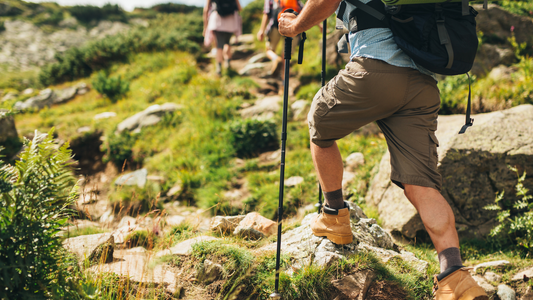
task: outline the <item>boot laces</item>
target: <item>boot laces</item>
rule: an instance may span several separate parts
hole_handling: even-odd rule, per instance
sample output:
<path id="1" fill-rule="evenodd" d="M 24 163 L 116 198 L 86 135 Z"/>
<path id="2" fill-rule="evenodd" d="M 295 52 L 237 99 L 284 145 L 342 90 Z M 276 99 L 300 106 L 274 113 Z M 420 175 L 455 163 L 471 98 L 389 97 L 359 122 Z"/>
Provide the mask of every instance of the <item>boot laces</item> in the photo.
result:
<path id="1" fill-rule="evenodd" d="M 434 280 L 433 288 L 432 292 L 433 296 L 433 300 L 436 300 L 436 295 L 438 288 L 439 290 L 438 281 L 436 280 Z"/>

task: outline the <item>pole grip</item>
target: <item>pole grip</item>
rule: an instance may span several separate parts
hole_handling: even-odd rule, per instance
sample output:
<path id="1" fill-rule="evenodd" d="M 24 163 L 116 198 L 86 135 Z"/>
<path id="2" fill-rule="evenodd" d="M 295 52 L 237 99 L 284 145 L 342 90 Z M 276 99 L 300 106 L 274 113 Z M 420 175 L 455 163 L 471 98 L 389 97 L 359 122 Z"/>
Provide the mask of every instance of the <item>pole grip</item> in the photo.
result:
<path id="1" fill-rule="evenodd" d="M 302 64 L 303 61 L 304 47 L 305 40 L 307 39 L 306 34 L 307 33 L 303 32 L 301 34 L 301 39 L 299 43 L 299 49 L 298 64 Z"/>
<path id="2" fill-rule="evenodd" d="M 292 42 L 293 38 L 291 37 L 285 37 L 284 57 L 285 61 L 286 60 L 288 59 L 289 61 L 291 60 L 292 50 Z"/>

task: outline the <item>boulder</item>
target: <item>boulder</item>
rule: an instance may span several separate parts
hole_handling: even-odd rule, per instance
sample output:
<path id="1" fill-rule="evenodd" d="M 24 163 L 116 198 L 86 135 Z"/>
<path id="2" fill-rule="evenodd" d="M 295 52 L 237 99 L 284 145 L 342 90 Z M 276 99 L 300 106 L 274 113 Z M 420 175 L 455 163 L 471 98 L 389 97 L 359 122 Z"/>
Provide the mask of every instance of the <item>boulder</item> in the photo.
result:
<path id="1" fill-rule="evenodd" d="M 114 117 L 115 117 L 118 115 L 114 112 L 106 112 L 102 113 L 95 115 L 93 119 L 95 120 L 106 119 Z"/>
<path id="2" fill-rule="evenodd" d="M 479 269 L 492 268 L 502 268 L 510 264 L 510 262 L 506 260 L 500 260 L 498 261 L 494 261 L 482 263 L 475 266 L 474 267 L 474 273 L 476 273 Z"/>
<path id="3" fill-rule="evenodd" d="M 143 111 L 132 116 L 128 118 L 122 122 L 117 126 L 117 132 L 129 131 L 135 133 L 140 132 L 143 127 L 152 126 L 160 122 L 163 115 L 173 112 L 182 108 L 182 106 L 174 103 L 167 103 L 160 105 L 154 105 L 149 107 Z"/>
<path id="4" fill-rule="evenodd" d="M 529 17 L 521 16 L 511 13 L 494 4 L 489 4 L 488 9 L 486 10 L 482 8 L 482 5 L 474 5 L 474 7 L 479 13 L 476 18 L 477 24 L 477 30 L 483 32 L 484 36 L 491 38 L 492 37 L 498 38 L 500 42 L 507 42 L 507 39 L 514 35 L 518 43 L 522 43 L 526 42 L 530 45 L 533 44 L 533 37 L 530 32 L 533 32 L 533 19 Z"/>
<path id="5" fill-rule="evenodd" d="M 524 294 L 521 299 L 522 300 L 533 300 L 533 287 L 529 286 Z"/>
<path id="6" fill-rule="evenodd" d="M 516 300 L 516 292 L 510 287 L 506 285 L 502 284 L 498 286 L 497 295 L 498 295 L 500 300 Z"/>
<path id="7" fill-rule="evenodd" d="M 144 168 L 139 170 L 119 176 L 115 181 L 115 185 L 136 185 L 141 188 L 142 188 L 146 185 L 148 171 Z"/>
<path id="8" fill-rule="evenodd" d="M 293 176 L 284 181 L 284 185 L 288 187 L 292 187 L 297 186 L 303 183 L 304 182 L 304 178 L 300 176 Z"/>
<path id="9" fill-rule="evenodd" d="M 357 168 L 363 165 L 364 165 L 365 161 L 364 155 L 359 152 L 355 152 L 357 153 L 351 153 L 345 160 L 345 168 L 349 171 L 353 171 L 357 170 Z"/>
<path id="10" fill-rule="evenodd" d="M 518 281 L 523 280 L 527 278 L 533 278 L 533 268 L 530 268 L 516 274 L 512 277 L 512 281 Z"/>
<path id="11" fill-rule="evenodd" d="M 16 103 L 13 107 L 14 110 L 23 110 L 34 109 L 39 110 L 47 106 L 49 107 L 56 102 L 57 96 L 52 89 L 48 88 L 48 89 L 43 90 L 36 96 L 28 99 L 24 101 L 20 101 Z"/>
<path id="12" fill-rule="evenodd" d="M 489 297 L 493 297 L 496 292 L 497 291 L 495 287 L 489 283 L 486 279 L 481 276 L 477 275 L 474 275 L 473 278 L 476 283 L 481 287 L 482 287 Z"/>
<path id="13" fill-rule="evenodd" d="M 512 50 L 511 46 L 504 45 L 482 44 L 478 51 L 472 68 L 471 73 L 477 76 L 482 76 L 491 71 L 495 67 L 499 65 L 511 65 L 516 61 L 516 57 L 513 50 Z"/>
<path id="14" fill-rule="evenodd" d="M 1 100 L 2 102 L 16 99 L 18 96 L 18 94 L 13 92 L 8 92 L 7 94 L 3 95 L 3 96 Z"/>
<path id="15" fill-rule="evenodd" d="M 333 299 L 335 300 L 350 299 L 365 299 L 366 294 L 373 280 L 376 276 L 376 272 L 373 270 L 362 270 L 352 274 L 348 275 L 340 279 L 332 281 L 332 286 L 337 291 L 332 294 L 339 295 Z"/>
<path id="16" fill-rule="evenodd" d="M 18 133 L 16 128 L 14 119 L 12 115 L 7 115 L 7 110 L 4 110 L 0 109 L 0 144 L 12 139 L 18 139 Z"/>
<path id="17" fill-rule="evenodd" d="M 255 117 L 267 119 L 272 119 L 275 115 L 280 109 L 281 96 L 270 96 L 256 101 L 254 105 L 250 107 L 241 110 L 240 113 L 242 118 L 250 118 Z"/>
<path id="18" fill-rule="evenodd" d="M 440 116 L 438 129 L 436 135 L 441 144 L 438 149 L 439 163 L 438 169 L 443 178 L 442 194 L 450 204 L 455 215 L 457 227 L 461 238 L 486 236 L 496 224 L 495 212 L 482 209 L 487 205 L 494 203 L 495 194 L 502 191 L 507 195 L 514 195 L 518 176 L 506 166 L 516 166 L 521 174 L 525 171 L 529 174 L 533 173 L 533 105 L 522 105 L 507 110 L 472 116 L 475 120 L 474 125 L 465 134 L 459 135 L 457 133 L 464 123 L 464 115 Z M 378 166 L 379 170 L 372 181 L 366 199 L 367 203 L 376 206 L 383 220 L 384 227 L 413 239 L 418 232 L 425 229 L 417 212 L 404 195 L 403 190 L 390 182 L 390 158 L 387 152 Z M 526 188 L 533 189 L 533 178 L 526 178 L 524 184 Z"/>
<path id="19" fill-rule="evenodd" d="M 311 103 L 309 101 L 305 100 L 298 100 L 291 104 L 291 110 L 293 117 L 294 120 L 305 120 L 307 119 L 307 115 L 309 111 Z"/>
<path id="20" fill-rule="evenodd" d="M 269 236 L 275 234 L 277 229 L 277 223 L 262 216 L 256 212 L 252 212 L 247 214 L 243 220 L 237 226 L 234 231 L 234 235 L 241 235 L 249 236 L 255 239 L 256 238 L 261 237 L 261 235 L 255 233 L 254 231 L 258 231 L 264 236 Z"/>
<path id="21" fill-rule="evenodd" d="M 224 273 L 224 269 L 223 269 L 222 265 L 218 264 L 215 263 L 207 259 L 206 259 L 201 266 L 198 271 L 197 280 L 207 285 L 221 278 Z"/>
<path id="22" fill-rule="evenodd" d="M 326 44 L 327 60 L 327 65 L 333 65 L 339 67 L 343 67 L 349 60 L 350 54 L 346 53 L 344 54 L 338 53 L 338 43 L 341 37 L 343 36 L 344 32 L 340 30 L 334 30 L 331 34 L 327 36 Z"/>
<path id="23" fill-rule="evenodd" d="M 385 260 L 393 256 L 401 256 L 401 253 L 393 250 L 394 246 L 391 236 L 378 225 L 374 219 L 360 218 L 357 214 L 357 210 L 354 209 L 355 213 L 351 217 L 351 226 L 354 239 L 351 244 L 343 245 L 337 245 L 323 237 L 318 237 L 313 234 L 310 227 L 311 221 L 318 213 L 313 213 L 309 214 L 301 221 L 301 226 L 286 232 L 282 235 L 282 247 L 284 254 L 290 255 L 293 259 L 294 265 L 297 268 L 311 264 L 315 264 L 319 266 L 329 266 L 335 262 L 359 251 L 370 251 Z M 276 248 L 276 242 L 258 249 L 258 251 L 274 251 Z M 350 205 L 355 208 L 355 203 Z"/>
<path id="24" fill-rule="evenodd" d="M 229 233 L 233 233 L 239 224 L 245 217 L 245 215 L 240 215 L 236 216 L 217 216 L 212 218 L 210 228 L 211 231 L 216 232 L 223 234 Z"/>
<path id="25" fill-rule="evenodd" d="M 70 87 L 56 92 L 56 96 L 53 101 L 54 104 L 59 104 L 67 102 L 73 99 L 77 94 L 77 87 Z"/>

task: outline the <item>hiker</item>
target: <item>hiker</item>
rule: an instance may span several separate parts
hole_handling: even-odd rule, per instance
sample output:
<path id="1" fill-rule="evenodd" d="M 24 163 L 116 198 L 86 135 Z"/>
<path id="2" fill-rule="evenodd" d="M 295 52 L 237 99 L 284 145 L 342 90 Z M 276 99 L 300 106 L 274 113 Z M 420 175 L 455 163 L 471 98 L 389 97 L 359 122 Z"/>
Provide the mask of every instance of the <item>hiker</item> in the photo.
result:
<path id="1" fill-rule="evenodd" d="M 230 69 L 231 52 L 230 39 L 233 34 L 237 37 L 242 34 L 242 20 L 239 13 L 241 10 L 241 6 L 238 0 L 208 0 L 203 10 L 203 19 L 204 25 L 203 30 L 204 42 L 205 46 L 209 47 L 215 39 L 216 41 L 216 71 L 217 75 L 222 75 L 222 64 L 225 60 L 225 68 Z"/>
<path id="2" fill-rule="evenodd" d="M 417 210 L 437 250 L 441 273 L 434 278 L 434 292 L 436 300 L 488 300 L 486 293 L 473 279 L 462 263 L 454 215 L 449 205 L 440 192 L 442 178 L 437 169 L 437 151 L 438 141 L 435 134 L 440 103 L 440 96 L 434 74 L 418 66 L 398 47 L 389 28 L 382 26 L 378 28 L 373 27 L 348 34 L 352 60 L 333 79 L 316 93 L 308 117 L 311 143 L 310 148 L 316 171 L 325 196 L 325 203 L 320 214 L 312 221 L 311 226 L 314 235 L 326 237 L 336 244 L 347 244 L 353 242 L 348 205 L 344 201 L 342 191 L 343 163 L 336 141 L 369 123 L 376 121 L 386 138 L 391 159 L 391 180 L 402 189 L 409 200 Z M 298 16 L 285 12 L 279 18 L 279 31 L 284 36 L 293 37 L 319 23 L 335 13 L 342 0 L 309 0 Z M 373 3 L 382 8 L 381 0 L 361 0 L 365 3 Z M 357 26 L 364 26 L 365 18 L 358 18 Z"/>
<path id="3" fill-rule="evenodd" d="M 281 42 L 283 45 L 283 39 L 278 30 L 278 18 L 284 10 L 291 8 L 296 12 L 300 12 L 304 5 L 298 0 L 264 0 L 264 9 L 260 28 L 257 34 L 257 40 L 262 41 L 266 38 L 266 55 L 272 62 L 272 66 L 270 70 L 267 74 L 267 77 L 277 77 L 283 69 L 283 55 L 279 56 L 276 52 L 277 45 Z M 299 38 L 293 38 L 292 50 L 297 49 L 299 41 Z"/>

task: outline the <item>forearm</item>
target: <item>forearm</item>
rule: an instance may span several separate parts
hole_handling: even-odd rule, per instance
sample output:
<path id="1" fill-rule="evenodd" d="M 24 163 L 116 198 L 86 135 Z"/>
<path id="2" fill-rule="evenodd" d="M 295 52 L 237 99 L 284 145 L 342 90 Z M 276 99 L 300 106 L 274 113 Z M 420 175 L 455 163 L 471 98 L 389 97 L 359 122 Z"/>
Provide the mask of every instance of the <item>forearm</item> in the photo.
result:
<path id="1" fill-rule="evenodd" d="M 267 14 L 263 13 L 260 29 L 260 31 L 264 31 L 265 30 L 268 23 L 269 18 Z"/>
<path id="2" fill-rule="evenodd" d="M 319 24 L 335 12 L 341 1 L 342 0 L 309 0 L 305 5 L 303 9 L 299 15 L 296 19 L 293 30 L 299 33 L 303 32 L 308 30 L 314 26 Z"/>

